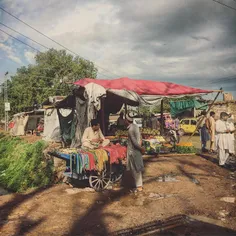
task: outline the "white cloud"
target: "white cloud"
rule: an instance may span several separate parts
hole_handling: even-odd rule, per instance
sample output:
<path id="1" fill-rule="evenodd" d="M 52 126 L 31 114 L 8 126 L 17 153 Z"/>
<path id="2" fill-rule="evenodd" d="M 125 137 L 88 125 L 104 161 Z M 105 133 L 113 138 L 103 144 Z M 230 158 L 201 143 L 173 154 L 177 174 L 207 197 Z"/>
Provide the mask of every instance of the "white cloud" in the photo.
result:
<path id="1" fill-rule="evenodd" d="M 21 59 L 16 56 L 12 55 L 8 55 L 8 58 L 15 62 L 19 64 L 23 64 L 22 63 Z"/>
<path id="2" fill-rule="evenodd" d="M 35 53 L 34 53 L 30 51 L 25 51 L 24 55 L 27 61 L 31 64 L 35 63 Z"/>
<path id="3" fill-rule="evenodd" d="M 0 43 L 0 48 L 4 53 L 5 51 L 6 56 L 13 61 L 19 64 L 23 63 L 22 62 L 20 58 L 16 56 L 16 55 L 13 49 L 11 49 L 13 48 L 2 43 Z"/>
<path id="4" fill-rule="evenodd" d="M 7 37 L 9 36 L 3 33 L 1 31 L 0 34 L 1 32 L 0 37 L 0 42 L 3 43 L 7 41 L 9 37 Z"/>
<path id="5" fill-rule="evenodd" d="M 117 1 L 101 0 L 66 0 L 43 0 L 39 1 L 25 0 L 3 0 L 5 8 L 33 26 L 78 54 L 95 62 L 102 78 L 104 74 L 111 78 L 122 76 L 126 76 L 138 78 L 155 78 L 160 80 L 171 79 L 177 82 L 179 78 L 187 80 L 190 85 L 201 79 L 213 78 L 235 74 L 236 54 L 236 36 L 235 31 L 236 17 L 235 13 L 211 1 L 199 0 L 181 0 L 177 1 L 169 0 L 121 0 Z M 3 23 L 7 24 L 48 47 L 62 48 L 4 13 Z M 34 54 L 23 45 L 19 45 L 21 52 L 29 63 L 33 63 Z M 5 42 L 7 37 L 1 39 L 0 33 L 0 42 Z M 7 56 L 17 56 L 12 51 Z M 31 46 L 36 46 L 33 42 L 27 41 Z M 11 59 L 17 61 L 16 57 Z"/>

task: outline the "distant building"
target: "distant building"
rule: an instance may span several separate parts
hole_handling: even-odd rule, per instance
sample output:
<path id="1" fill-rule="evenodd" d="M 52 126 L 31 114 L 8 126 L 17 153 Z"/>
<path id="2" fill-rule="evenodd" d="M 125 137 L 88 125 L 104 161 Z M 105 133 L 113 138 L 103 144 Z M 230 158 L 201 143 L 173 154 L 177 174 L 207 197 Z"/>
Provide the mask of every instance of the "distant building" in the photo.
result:
<path id="1" fill-rule="evenodd" d="M 232 94 L 230 93 L 224 93 L 223 96 L 223 100 L 226 101 L 233 101 L 234 99 Z"/>
<path id="2" fill-rule="evenodd" d="M 215 112 L 216 114 L 216 119 L 219 119 L 220 117 L 220 113 L 222 112 L 226 112 L 232 114 L 233 114 L 233 115 L 236 123 L 236 100 L 231 100 L 229 101 L 216 101 L 213 106 L 211 110 Z M 211 102 L 208 103 L 211 104 Z"/>

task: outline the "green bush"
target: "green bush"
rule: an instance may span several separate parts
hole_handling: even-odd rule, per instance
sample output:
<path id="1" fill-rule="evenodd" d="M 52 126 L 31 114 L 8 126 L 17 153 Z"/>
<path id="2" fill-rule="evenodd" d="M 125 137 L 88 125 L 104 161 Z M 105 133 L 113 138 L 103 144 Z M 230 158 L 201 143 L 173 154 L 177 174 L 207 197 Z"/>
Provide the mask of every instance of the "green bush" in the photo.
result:
<path id="1" fill-rule="evenodd" d="M 17 192 L 21 192 L 33 187 L 41 187 L 46 186 L 52 183 L 53 177 L 53 162 L 50 160 L 46 160 L 43 154 L 43 150 L 46 148 L 47 144 L 43 141 L 39 141 L 32 144 L 28 143 L 23 140 L 19 138 L 6 136 L 0 134 L 0 185 L 7 189 L 11 191 Z"/>

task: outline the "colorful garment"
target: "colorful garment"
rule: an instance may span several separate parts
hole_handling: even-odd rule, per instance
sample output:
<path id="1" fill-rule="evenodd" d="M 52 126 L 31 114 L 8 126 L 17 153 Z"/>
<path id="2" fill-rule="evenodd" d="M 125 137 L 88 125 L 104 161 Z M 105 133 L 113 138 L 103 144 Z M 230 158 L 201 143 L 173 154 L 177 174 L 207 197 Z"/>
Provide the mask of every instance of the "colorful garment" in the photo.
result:
<path id="1" fill-rule="evenodd" d="M 105 150 L 109 153 L 110 160 L 110 164 L 117 163 L 119 162 L 119 159 L 122 159 L 126 158 L 127 151 L 126 147 L 120 146 L 122 145 L 116 144 L 118 145 L 112 145 L 108 147 L 102 148 Z"/>
<path id="2" fill-rule="evenodd" d="M 97 165 L 97 169 L 98 171 L 102 171 L 104 168 L 104 164 L 107 160 L 108 162 L 108 155 L 106 151 L 102 149 L 98 149 L 96 150 L 95 151 L 96 155 L 98 159 Z"/>

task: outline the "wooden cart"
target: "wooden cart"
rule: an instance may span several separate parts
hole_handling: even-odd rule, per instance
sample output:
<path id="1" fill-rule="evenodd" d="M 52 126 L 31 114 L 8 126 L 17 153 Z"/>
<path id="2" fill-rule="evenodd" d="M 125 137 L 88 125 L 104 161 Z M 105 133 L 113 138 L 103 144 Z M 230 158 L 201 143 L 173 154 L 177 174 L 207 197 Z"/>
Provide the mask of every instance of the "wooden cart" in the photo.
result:
<path id="1" fill-rule="evenodd" d="M 64 175 L 68 178 L 69 182 L 71 180 L 83 180 L 88 179 L 90 187 L 94 189 L 96 191 L 102 191 L 108 188 L 108 186 L 119 181 L 122 177 L 125 169 L 125 166 L 123 160 L 117 160 L 117 163 L 110 163 L 110 158 L 108 154 L 108 161 L 104 163 L 104 167 L 102 171 L 99 171 L 95 169 L 93 170 L 84 170 L 83 173 L 78 173 L 77 169 L 76 155 L 72 153 L 68 154 L 62 153 L 59 151 L 54 151 L 56 152 L 51 152 L 49 153 L 50 155 L 61 159 L 65 161 L 66 161 L 66 169 L 64 173 Z"/>

